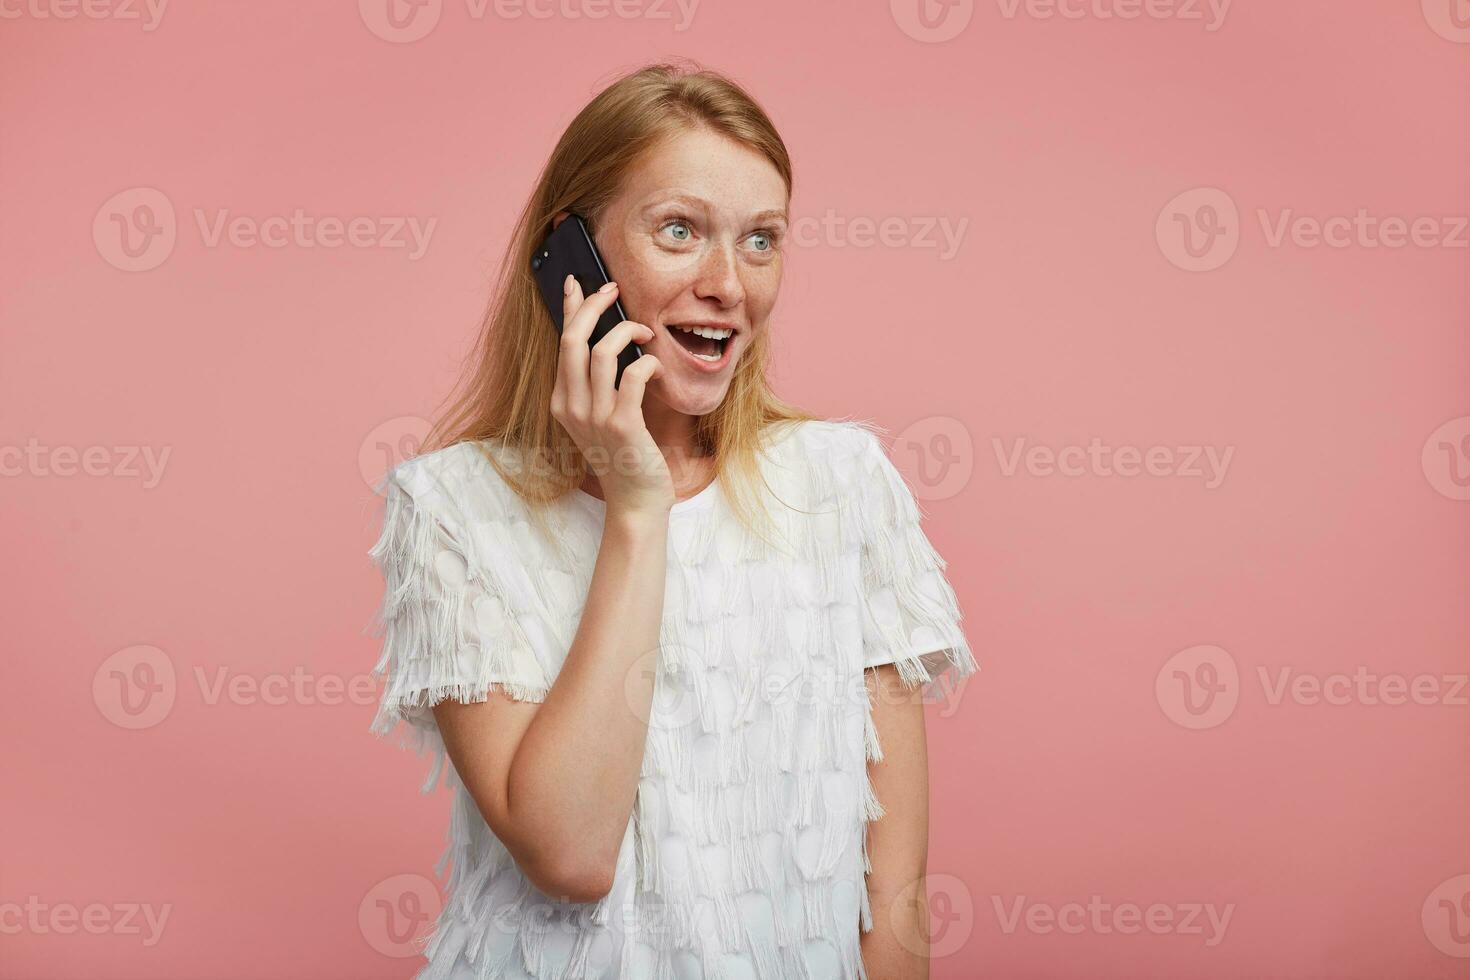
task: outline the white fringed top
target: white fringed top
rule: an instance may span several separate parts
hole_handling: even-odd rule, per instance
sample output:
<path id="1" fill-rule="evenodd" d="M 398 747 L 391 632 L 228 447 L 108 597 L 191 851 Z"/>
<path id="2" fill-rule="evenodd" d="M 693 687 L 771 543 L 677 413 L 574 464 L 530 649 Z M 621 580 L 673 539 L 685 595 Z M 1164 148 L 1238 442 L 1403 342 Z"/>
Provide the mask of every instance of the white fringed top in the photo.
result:
<path id="1" fill-rule="evenodd" d="M 770 507 L 785 553 L 769 547 L 732 517 L 716 483 L 671 509 L 665 598 L 653 704 L 636 803 L 621 847 L 612 892 L 595 904 L 552 900 L 531 885 L 493 834 L 449 764 L 430 707 L 446 699 L 484 701 L 493 687 L 518 700 L 542 702 L 573 642 L 590 583 L 605 516 L 605 503 L 577 489 L 549 508 L 554 545 L 537 532 L 525 504 L 484 457 L 508 452 L 489 443 L 462 443 L 404 462 L 382 480 L 386 503 L 382 535 L 370 553 L 383 569 L 387 588 L 376 625 L 385 642 L 376 672 L 387 677 L 373 732 L 434 756 L 425 793 L 443 776 L 453 791 L 447 849 L 436 870 L 451 866 L 445 907 L 428 942 L 421 978 L 649 978 L 653 979 L 865 978 L 858 929 L 871 930 L 866 823 L 885 812 L 872 790 L 865 763 L 881 760 L 862 668 L 894 662 L 905 682 L 938 698 L 978 668 L 960 628 L 961 615 L 942 560 L 921 530 L 918 504 L 868 422 L 843 420 L 796 423 L 771 440 L 760 458 L 765 478 L 781 502 Z"/>

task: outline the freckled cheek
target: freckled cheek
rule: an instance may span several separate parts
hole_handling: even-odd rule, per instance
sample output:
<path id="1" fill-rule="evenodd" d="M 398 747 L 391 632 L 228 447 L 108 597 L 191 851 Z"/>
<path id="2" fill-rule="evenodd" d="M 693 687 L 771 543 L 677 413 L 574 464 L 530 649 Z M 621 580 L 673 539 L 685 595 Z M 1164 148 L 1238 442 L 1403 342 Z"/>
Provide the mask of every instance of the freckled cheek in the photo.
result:
<path id="1" fill-rule="evenodd" d="M 631 247 L 629 242 L 620 242 L 621 247 L 615 246 L 603 252 L 610 276 L 619 283 L 619 302 L 630 319 L 637 322 L 650 323 L 672 295 L 677 295 L 677 284 L 672 281 L 666 272 L 657 266 L 648 250 Z"/>
<path id="2" fill-rule="evenodd" d="M 752 320 L 758 324 L 765 319 L 775 304 L 779 290 L 781 279 L 779 264 L 773 263 L 754 270 L 745 277 L 746 300 L 749 307 Z"/>
<path id="3" fill-rule="evenodd" d="M 666 284 L 672 292 L 686 286 L 700 274 L 706 251 L 696 246 L 679 250 L 648 248 L 641 252 L 641 264 L 650 274 Z"/>

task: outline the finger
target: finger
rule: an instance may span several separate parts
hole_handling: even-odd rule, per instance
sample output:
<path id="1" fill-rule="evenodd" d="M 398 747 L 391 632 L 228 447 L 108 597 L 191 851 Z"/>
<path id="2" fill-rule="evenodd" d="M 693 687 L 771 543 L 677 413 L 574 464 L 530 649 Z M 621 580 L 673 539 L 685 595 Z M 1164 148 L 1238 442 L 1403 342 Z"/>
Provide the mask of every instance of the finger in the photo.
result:
<path id="1" fill-rule="evenodd" d="M 618 358 L 622 351 L 632 342 L 646 343 L 653 338 L 653 331 L 645 325 L 632 321 L 624 320 L 612 329 L 592 347 L 590 377 L 593 418 L 600 419 L 608 417 L 615 407 L 615 383 Z"/>
<path id="2" fill-rule="evenodd" d="M 583 344 L 587 344 L 601 315 L 617 300 L 618 288 L 616 282 L 610 282 L 581 301 L 576 311 L 570 319 L 564 321 L 564 333 L 579 336 Z M 575 288 L 580 298 L 580 284 Z"/>
<path id="3" fill-rule="evenodd" d="M 617 389 L 615 415 L 620 418 L 627 418 L 630 425 L 634 420 L 643 423 L 642 404 L 647 384 L 662 373 L 662 364 L 655 355 L 645 354 L 624 371 L 620 387 Z"/>
<path id="4" fill-rule="evenodd" d="M 581 288 L 574 275 L 568 274 L 563 283 L 564 298 L 563 307 L 563 330 L 560 338 L 557 386 L 564 392 L 567 412 L 577 418 L 585 418 L 591 402 L 587 363 L 588 349 L 585 337 L 579 338 L 569 331 L 576 313 L 584 304 Z"/>
<path id="5" fill-rule="evenodd" d="M 574 274 L 569 273 L 562 282 L 563 292 L 563 314 L 562 321 L 563 327 L 571 320 L 582 301 L 582 296 L 579 284 Z"/>

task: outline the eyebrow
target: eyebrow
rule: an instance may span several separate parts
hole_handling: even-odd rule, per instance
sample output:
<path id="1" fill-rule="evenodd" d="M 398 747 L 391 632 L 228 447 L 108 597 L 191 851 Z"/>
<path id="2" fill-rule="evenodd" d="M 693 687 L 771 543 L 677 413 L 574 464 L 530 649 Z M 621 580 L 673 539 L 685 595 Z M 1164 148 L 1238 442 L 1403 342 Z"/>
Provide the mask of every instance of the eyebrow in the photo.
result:
<path id="1" fill-rule="evenodd" d="M 644 210 L 651 210 L 669 201 L 679 202 L 693 207 L 708 208 L 710 203 L 702 199 L 685 194 L 673 194 L 657 203 L 648 206 Z M 766 209 L 751 215 L 749 220 L 758 221 L 777 219 L 789 223 L 788 212 L 784 209 L 774 208 L 776 209 Z"/>

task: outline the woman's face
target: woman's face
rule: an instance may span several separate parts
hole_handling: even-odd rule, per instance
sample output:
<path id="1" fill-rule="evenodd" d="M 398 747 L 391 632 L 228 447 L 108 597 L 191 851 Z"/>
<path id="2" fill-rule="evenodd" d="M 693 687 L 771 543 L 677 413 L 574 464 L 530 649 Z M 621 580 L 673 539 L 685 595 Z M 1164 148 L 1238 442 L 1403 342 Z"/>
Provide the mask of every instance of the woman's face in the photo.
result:
<path id="1" fill-rule="evenodd" d="M 715 410 L 724 399 L 739 359 L 748 350 L 757 331 L 764 331 L 778 293 L 782 271 L 781 251 L 787 228 L 787 188 L 778 171 L 762 154 L 711 130 L 696 127 L 669 138 L 651 149 L 627 174 L 622 188 L 600 217 L 593 236 L 619 289 L 619 299 L 628 318 L 652 328 L 655 337 L 641 348 L 659 359 L 664 372 L 649 385 L 644 395 L 688 416 L 700 416 Z M 694 326 L 715 339 L 682 330 Z"/>

